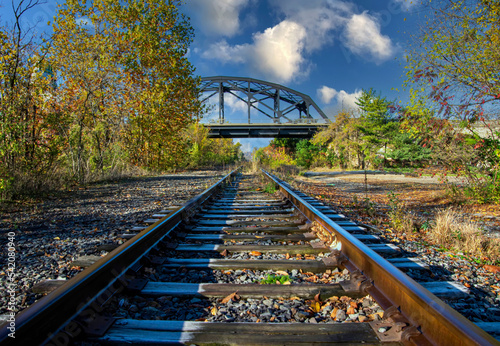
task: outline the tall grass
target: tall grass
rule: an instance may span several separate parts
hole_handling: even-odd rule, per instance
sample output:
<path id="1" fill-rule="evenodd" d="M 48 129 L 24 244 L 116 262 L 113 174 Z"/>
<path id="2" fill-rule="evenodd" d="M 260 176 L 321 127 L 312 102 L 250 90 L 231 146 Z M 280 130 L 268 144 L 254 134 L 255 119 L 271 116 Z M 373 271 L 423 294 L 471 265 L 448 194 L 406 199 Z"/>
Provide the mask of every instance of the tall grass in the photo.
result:
<path id="1" fill-rule="evenodd" d="M 461 220 L 459 211 L 449 208 L 438 213 L 432 225 L 427 232 L 427 236 L 430 241 L 436 244 L 449 248 L 453 248 L 472 255 L 481 256 L 485 256 L 495 260 L 500 258 L 500 239 L 487 237 L 483 233 L 477 224 L 470 220 Z"/>

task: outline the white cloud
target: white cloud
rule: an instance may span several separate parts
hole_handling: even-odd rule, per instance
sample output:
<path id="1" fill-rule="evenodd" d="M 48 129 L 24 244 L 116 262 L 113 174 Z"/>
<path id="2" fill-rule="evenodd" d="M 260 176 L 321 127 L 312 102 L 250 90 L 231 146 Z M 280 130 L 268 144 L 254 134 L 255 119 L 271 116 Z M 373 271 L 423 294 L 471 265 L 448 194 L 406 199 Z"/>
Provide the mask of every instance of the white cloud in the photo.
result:
<path id="1" fill-rule="evenodd" d="M 316 91 L 323 103 L 330 104 L 333 99 L 335 99 L 337 104 L 344 109 L 357 109 L 356 100 L 362 95 L 362 90 L 356 89 L 355 92 L 350 94 L 343 90 L 338 91 L 335 89 L 327 86 L 323 86 Z"/>
<path id="2" fill-rule="evenodd" d="M 342 37 L 345 46 L 353 53 L 365 59 L 381 63 L 394 55 L 395 49 L 389 37 L 381 34 L 379 21 L 367 13 L 355 14 L 355 5 L 351 2 L 336 0 L 315 0 L 311 1 L 297 0 L 269 2 L 284 19 L 280 23 L 261 32 L 253 33 L 252 42 L 232 45 L 225 40 L 210 44 L 202 54 L 202 58 L 219 61 L 224 63 L 244 64 L 251 68 L 253 73 L 267 80 L 286 83 L 301 77 L 307 76 L 312 65 L 307 56 L 312 52 L 322 49 L 325 45 L 333 44 L 336 37 Z M 216 1 L 194 0 L 204 6 L 216 6 L 211 3 L 224 4 L 227 8 L 229 3 L 233 4 L 232 9 L 236 18 L 241 8 L 247 5 L 250 0 L 222 0 Z M 206 19 L 210 22 L 216 19 Z M 233 33 L 236 31 L 226 30 Z"/>
<path id="3" fill-rule="evenodd" d="M 249 0 L 191 0 L 187 2 L 195 16 L 198 17 L 196 22 L 200 25 L 206 34 L 213 35 L 219 35 L 229 37 L 231 37 L 240 31 L 240 20 L 239 15 L 242 9 L 248 5 Z"/>
<path id="4" fill-rule="evenodd" d="M 304 39 L 306 35 L 305 29 L 299 24 L 285 20 L 274 27 L 266 29 L 263 33 L 258 33 L 254 35 L 254 58 L 253 65 L 265 74 L 270 74 L 280 81 L 288 82 L 301 73 L 301 69 L 305 60 L 302 55 L 304 47 Z"/>
<path id="5" fill-rule="evenodd" d="M 322 86 L 321 88 L 317 90 L 317 93 L 322 102 L 326 104 L 329 104 L 334 97 L 335 97 L 338 92 L 334 89 L 326 86 Z"/>
<path id="6" fill-rule="evenodd" d="M 243 114 L 245 118 L 246 117 L 248 113 L 248 107 L 247 103 L 239 99 L 235 96 L 229 93 L 225 93 L 224 95 L 224 99 L 225 109 L 229 110 L 230 113 L 235 113 L 241 116 L 241 114 Z"/>
<path id="7" fill-rule="evenodd" d="M 222 40 L 211 45 L 208 50 L 207 50 L 202 53 L 202 57 L 208 59 L 214 59 L 219 61 L 223 63 L 245 63 L 248 58 L 248 54 L 252 54 L 250 53 L 251 48 L 248 44 L 232 46 L 228 44 L 226 40 Z"/>
<path id="8" fill-rule="evenodd" d="M 361 14 L 354 14 L 346 25 L 345 33 L 346 47 L 354 53 L 360 56 L 365 56 L 368 54 L 378 63 L 382 62 L 393 56 L 395 49 L 389 37 L 381 34 L 380 29 L 380 25 L 377 19 L 371 16 L 366 11 Z"/>
<path id="9" fill-rule="evenodd" d="M 305 60 L 302 55 L 304 48 L 305 29 L 299 24 L 285 20 L 272 28 L 268 28 L 262 33 L 258 32 L 253 35 L 253 44 L 247 44 L 230 46 L 226 41 L 221 41 L 212 45 L 201 56 L 207 59 L 214 59 L 226 63 L 247 63 L 251 65 L 262 74 L 264 74 L 268 80 L 272 79 L 282 82 L 287 82 L 305 73 Z"/>
<path id="10" fill-rule="evenodd" d="M 407 11 L 408 11 L 413 7 L 417 6 L 419 1 L 417 0 L 392 0 L 396 3 L 400 5 L 402 10 Z"/>
<path id="11" fill-rule="evenodd" d="M 320 49 L 325 45 L 333 43 L 334 37 L 332 31 L 345 25 L 352 13 L 353 4 L 335 0 L 323 1 L 310 1 L 306 2 L 303 0 L 288 0 L 284 1 L 273 2 L 277 7 L 279 11 L 285 14 L 286 18 L 303 26 L 306 30 L 305 47 L 308 52 Z"/>

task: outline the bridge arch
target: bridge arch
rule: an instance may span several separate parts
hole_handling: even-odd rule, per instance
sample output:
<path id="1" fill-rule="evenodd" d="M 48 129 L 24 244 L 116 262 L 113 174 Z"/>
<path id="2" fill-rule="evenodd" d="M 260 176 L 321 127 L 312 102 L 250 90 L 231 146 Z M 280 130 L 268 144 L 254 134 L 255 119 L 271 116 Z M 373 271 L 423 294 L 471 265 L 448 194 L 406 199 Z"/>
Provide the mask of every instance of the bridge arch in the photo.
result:
<path id="1" fill-rule="evenodd" d="M 311 97 L 303 93 L 281 85 L 252 78 L 240 77 L 215 76 L 201 78 L 200 90 L 202 94 L 201 101 L 206 102 L 214 97 L 218 97 L 218 119 L 213 119 L 206 125 L 210 130 L 210 137 L 230 137 L 234 138 L 257 137 L 298 137 L 307 138 L 312 136 L 320 127 L 324 127 L 330 122 L 328 118 Z M 246 104 L 246 112 L 237 123 L 228 123 L 225 114 L 225 94 L 229 94 L 238 100 Z M 264 116 L 263 120 L 255 121 L 255 113 Z M 251 115 L 254 109 L 254 116 Z"/>

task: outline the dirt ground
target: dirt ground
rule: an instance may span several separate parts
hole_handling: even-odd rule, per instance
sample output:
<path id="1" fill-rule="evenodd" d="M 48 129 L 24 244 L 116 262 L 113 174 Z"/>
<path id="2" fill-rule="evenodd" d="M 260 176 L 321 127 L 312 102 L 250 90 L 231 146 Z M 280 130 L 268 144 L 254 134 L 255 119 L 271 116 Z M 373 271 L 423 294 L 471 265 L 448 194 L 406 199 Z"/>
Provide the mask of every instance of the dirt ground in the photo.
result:
<path id="1" fill-rule="evenodd" d="M 500 205 L 490 204 L 480 204 L 474 203 L 469 200 L 458 200 L 447 192 L 446 183 L 442 182 L 440 178 L 428 176 L 406 176 L 402 174 L 367 174 L 365 183 L 365 174 L 354 174 L 350 172 L 346 174 L 328 172 L 327 175 L 299 176 L 295 180 L 296 184 L 310 190 L 310 192 L 320 196 L 331 204 L 336 205 L 346 212 L 359 212 L 359 206 L 368 201 L 377 214 L 381 215 L 388 210 L 392 200 L 398 199 L 406 207 L 408 211 L 423 221 L 430 219 L 439 211 L 450 207 L 460 210 L 464 218 L 473 220 L 479 223 L 486 233 L 495 237 L 500 237 Z M 459 185 L 463 182 L 456 178 L 451 178 L 447 182 Z M 365 222 L 372 221 L 366 218 Z"/>

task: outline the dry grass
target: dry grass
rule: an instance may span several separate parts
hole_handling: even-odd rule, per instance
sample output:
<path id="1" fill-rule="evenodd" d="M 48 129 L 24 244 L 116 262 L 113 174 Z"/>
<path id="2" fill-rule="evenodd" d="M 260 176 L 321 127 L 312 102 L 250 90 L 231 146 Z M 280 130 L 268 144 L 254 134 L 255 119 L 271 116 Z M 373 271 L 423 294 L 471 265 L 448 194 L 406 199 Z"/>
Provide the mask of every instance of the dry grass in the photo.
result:
<path id="1" fill-rule="evenodd" d="M 434 243 L 445 247 L 457 249 L 461 251 L 472 255 L 485 256 L 496 260 L 500 255 L 500 239 L 485 237 L 476 223 L 470 220 L 461 220 L 459 212 L 453 209 L 449 208 L 438 213 L 432 226 L 427 232 L 427 236 L 430 241 Z"/>

